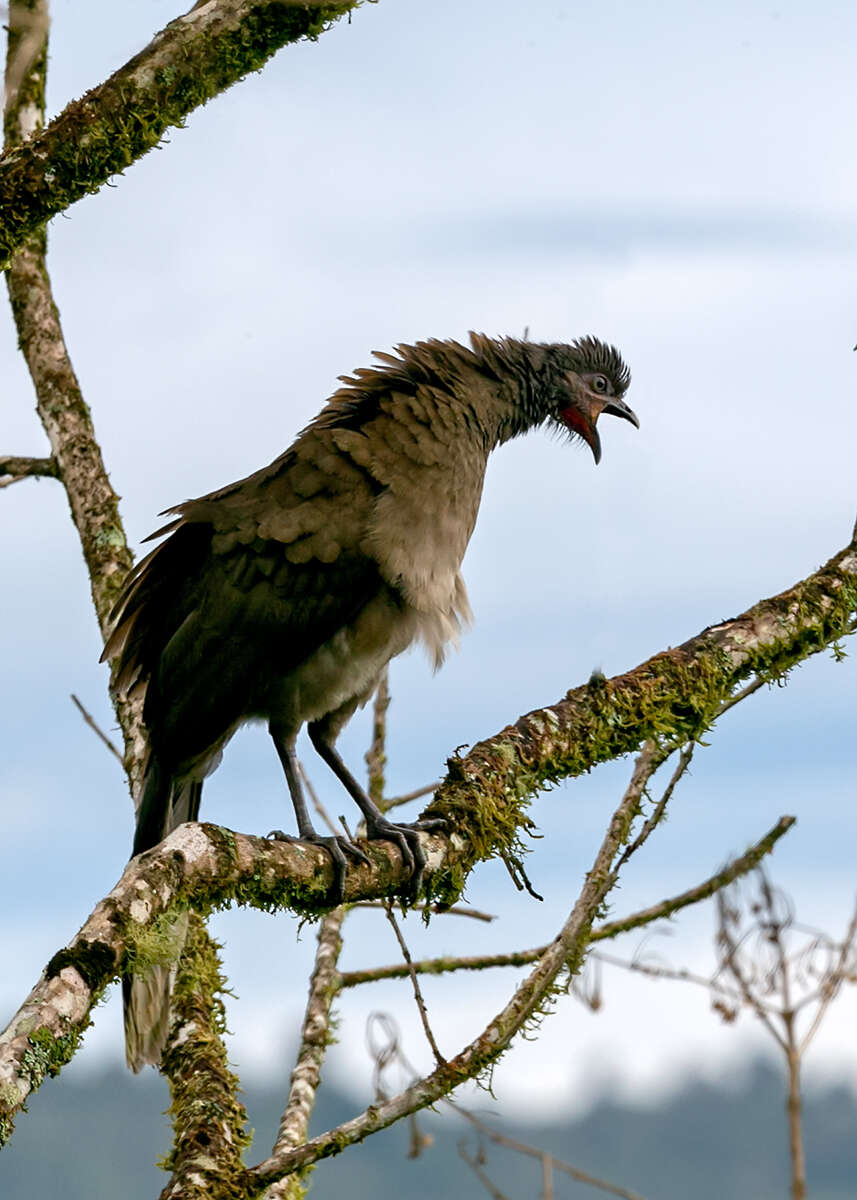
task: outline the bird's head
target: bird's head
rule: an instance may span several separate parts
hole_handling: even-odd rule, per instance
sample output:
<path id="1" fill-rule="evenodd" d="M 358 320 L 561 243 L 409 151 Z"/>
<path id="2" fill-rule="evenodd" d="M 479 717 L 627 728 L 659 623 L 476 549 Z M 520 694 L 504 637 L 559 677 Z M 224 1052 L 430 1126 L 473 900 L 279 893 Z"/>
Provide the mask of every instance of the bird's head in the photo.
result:
<path id="1" fill-rule="evenodd" d="M 584 440 L 591 448 L 596 464 L 601 460 L 601 444 L 596 425 L 601 413 L 622 417 L 639 429 L 639 419 L 623 399 L 630 383 L 630 372 L 616 348 L 593 337 L 584 337 L 568 345 L 548 346 L 550 367 L 550 424 Z"/>

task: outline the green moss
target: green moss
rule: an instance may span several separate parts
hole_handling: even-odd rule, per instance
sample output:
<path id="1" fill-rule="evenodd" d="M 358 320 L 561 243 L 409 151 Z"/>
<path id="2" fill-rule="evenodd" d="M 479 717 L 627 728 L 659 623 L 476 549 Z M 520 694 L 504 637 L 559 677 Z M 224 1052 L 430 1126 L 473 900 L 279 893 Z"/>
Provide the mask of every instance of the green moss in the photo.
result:
<path id="1" fill-rule="evenodd" d="M 126 958 L 125 963 L 126 970 L 143 973 L 148 967 L 173 965 L 183 950 L 187 926 L 187 912 L 174 906 L 165 913 L 161 914 L 145 925 L 129 921 L 125 929 Z"/>
<path id="2" fill-rule="evenodd" d="M 103 989 L 115 974 L 117 966 L 116 955 L 112 948 L 105 943 L 97 941 L 80 942 L 71 948 L 61 950 L 51 958 L 45 968 L 45 976 L 49 979 L 59 974 L 62 969 L 69 966 L 74 968 L 84 981 L 89 989 L 94 992 Z"/>
<path id="3" fill-rule="evenodd" d="M 34 1030 L 28 1038 L 28 1048 L 24 1053 L 21 1060 L 21 1070 L 31 1082 L 32 1090 L 36 1090 L 47 1076 L 54 1077 L 60 1073 L 62 1066 L 69 1062 L 76 1051 L 84 1033 L 91 1022 L 87 1022 L 82 1028 L 57 1037 L 47 1027 L 41 1026 Z"/>

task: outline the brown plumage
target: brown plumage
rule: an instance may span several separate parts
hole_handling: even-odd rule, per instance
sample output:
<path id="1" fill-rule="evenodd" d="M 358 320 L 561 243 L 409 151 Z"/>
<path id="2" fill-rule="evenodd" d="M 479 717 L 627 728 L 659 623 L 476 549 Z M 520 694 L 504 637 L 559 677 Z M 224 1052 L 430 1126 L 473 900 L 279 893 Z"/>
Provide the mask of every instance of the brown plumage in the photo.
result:
<path id="1" fill-rule="evenodd" d="M 153 536 L 170 535 L 131 571 L 115 610 L 103 657 L 117 657 L 121 688 L 145 688 L 144 711 L 151 746 L 137 819 L 134 855 L 154 845 L 182 821 L 197 819 L 203 778 L 217 765 L 223 747 L 242 721 L 265 718 L 284 768 L 301 838 L 325 844 L 335 860 L 334 900 L 341 896 L 348 858 L 365 858 L 345 837 L 318 837 L 309 820 L 296 767 L 295 740 L 306 722 L 313 745 L 360 806 L 369 837 L 395 840 L 417 883 L 425 862 L 417 832 L 433 823 L 394 824 L 381 815 L 338 756 L 334 740 L 357 708 L 370 697 L 387 662 L 419 639 L 438 666 L 471 614 L 459 568 L 476 519 L 488 455 L 495 446 L 544 422 L 583 438 L 600 459 L 596 420 L 602 411 L 638 422 L 623 400 L 630 376 L 617 350 L 593 338 L 553 345 L 471 335 L 471 347 L 435 340 L 397 348 L 397 355 L 377 354 L 380 365 L 354 372 L 280 459 L 240 482 L 170 510 L 177 517 Z M 167 973 L 163 970 L 126 988 L 126 1029 L 129 1064 L 158 1061 L 166 1032 Z"/>

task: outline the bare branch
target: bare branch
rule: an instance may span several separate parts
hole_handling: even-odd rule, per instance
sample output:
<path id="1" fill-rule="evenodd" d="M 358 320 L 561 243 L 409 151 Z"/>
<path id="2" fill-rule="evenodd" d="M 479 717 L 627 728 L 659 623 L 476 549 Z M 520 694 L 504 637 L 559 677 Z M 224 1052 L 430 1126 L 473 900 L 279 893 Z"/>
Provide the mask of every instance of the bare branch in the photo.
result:
<path id="1" fill-rule="evenodd" d="M 405 961 L 405 966 L 411 980 L 413 990 L 416 1003 L 425 1034 L 438 1065 L 445 1066 L 446 1060 L 440 1051 L 428 1019 L 427 1010 L 409 949 L 402 934 L 398 923 L 390 905 L 386 905 L 386 916 L 393 929 Z"/>
<path id="2" fill-rule="evenodd" d="M 684 908 L 709 898 L 736 879 L 752 870 L 773 848 L 776 843 L 795 823 L 795 817 L 782 817 L 772 829 L 750 849 L 697 886 L 619 920 L 608 922 L 592 930 L 590 943 L 607 939 L 673 915 Z M 414 962 L 413 969 L 419 974 L 439 974 L 461 970 L 480 970 L 496 967 L 520 967 L 536 962 L 545 952 L 548 946 L 542 945 L 535 948 L 492 955 L 438 957 Z M 394 965 L 342 972 L 339 977 L 339 988 L 344 989 L 379 980 L 404 977 L 409 973 L 403 963 Z M 615 960 L 616 965 L 630 966 L 623 960 Z M 699 978 L 702 984 L 710 987 L 710 980 Z M 685 972 L 680 978 L 689 978 Z"/>
<path id="3" fill-rule="evenodd" d="M 112 754 L 116 757 L 120 764 L 123 762 L 122 755 L 109 737 L 103 732 L 94 719 L 76 695 L 72 693 L 70 698 L 80 713 L 87 725 L 91 728 Z"/>
<path id="4" fill-rule="evenodd" d="M 23 106 L 18 104 L 18 91 L 30 75 L 45 46 L 49 27 L 47 0 L 30 0 L 29 4 L 11 3 L 9 7 L 9 33 L 10 43 L 5 74 L 5 111 L 14 111 L 23 117 Z M 21 137 L 26 137 L 30 131 L 25 130 Z"/>
<path id="5" fill-rule="evenodd" d="M 0 457 L 0 489 L 27 478 L 40 477 L 59 478 L 57 464 L 54 458 L 43 458 L 17 456 Z"/>
<path id="6" fill-rule="evenodd" d="M 477 1160 L 470 1155 L 462 1141 L 458 1147 L 458 1152 L 463 1161 L 468 1165 L 485 1188 L 493 1200 L 510 1200 L 507 1196 L 497 1188 Z"/>
<path id="7" fill-rule="evenodd" d="M 592 920 L 617 880 L 615 862 L 636 807 L 636 797 L 626 794 L 613 816 L 577 901 L 563 927 L 530 974 L 519 986 L 511 999 L 478 1037 L 455 1056 L 396 1097 L 373 1106 L 361 1115 L 283 1155 L 272 1156 L 251 1171 L 251 1176 L 260 1184 L 266 1184 L 283 1175 L 306 1166 L 320 1158 L 340 1151 L 406 1115 L 432 1104 L 466 1080 L 482 1073 L 502 1054 L 517 1033 L 535 1019 L 554 990 L 558 975 L 567 969 L 573 976 L 580 968 L 590 936 Z"/>
<path id="8" fill-rule="evenodd" d="M 390 704 L 389 681 L 389 669 L 385 668 L 377 687 L 373 705 L 373 720 L 371 741 L 365 757 L 368 775 L 368 795 L 382 811 L 387 807 L 384 801 L 386 756 L 386 716 Z"/>
<path id="9" fill-rule="evenodd" d="M 292 1073 L 288 1100 L 282 1116 L 272 1153 L 277 1154 L 299 1145 L 306 1139 L 308 1126 L 321 1078 L 321 1068 L 330 1039 L 332 1004 L 336 994 L 337 964 L 342 945 L 341 928 L 348 910 L 345 906 L 338 906 L 321 921 L 318 936 L 318 943 L 301 1033 L 301 1039 L 295 1067 Z M 264 1200 L 295 1200 L 304 1194 L 303 1186 L 294 1175 L 273 1183 L 264 1193 Z"/>
<path id="10" fill-rule="evenodd" d="M 855 908 L 850 919 L 845 936 L 839 947 L 839 952 L 835 963 L 822 979 L 817 1009 L 809 1026 L 800 1042 L 799 1051 L 802 1057 L 813 1039 L 832 1001 L 836 996 L 852 970 L 849 961 L 854 952 L 855 944 L 857 940 L 857 908 Z"/>
<path id="11" fill-rule="evenodd" d="M 314 786 L 302 762 L 299 759 L 298 766 L 301 778 L 315 810 L 332 835 L 337 835 L 339 831 L 320 799 Z"/>
<path id="12" fill-rule="evenodd" d="M 34 384 L 37 411 L 50 442 L 54 471 L 64 484 L 87 567 L 93 601 L 102 632 L 115 599 L 133 560 L 122 526 L 117 497 L 109 481 L 88 409 L 72 366 L 53 296 L 46 264 L 46 234 L 37 229 L 12 256 L 5 278 L 20 346 Z M 30 152 L 44 123 L 48 33 L 47 10 L 42 0 L 14 0 L 10 7 L 10 30 L 6 63 L 7 82 L 20 63 L 21 28 L 27 29 L 27 38 L 37 28 L 42 42 L 37 49 L 27 45 L 28 72 L 7 89 L 3 121 L 7 151 L 0 163 Z M 134 788 L 146 746 L 139 705 L 113 695 L 114 704 L 125 741 L 124 766 Z M 54 170 L 53 164 L 42 163 L 41 170 Z M 31 22 L 34 11 L 41 15 L 36 23 Z"/>
<path id="13" fill-rule="evenodd" d="M 388 811 L 435 792 L 440 785 L 440 781 L 436 781 L 418 788 L 410 792 L 392 798 L 385 802 L 384 810 Z"/>
<path id="14" fill-rule="evenodd" d="M 480 1134 L 492 1142 L 527 1156 L 542 1160 L 549 1159 L 552 1168 L 562 1171 L 578 1181 L 626 1200 L 644 1200 L 639 1194 L 626 1189 L 583 1171 L 562 1160 L 558 1159 L 535 1146 L 521 1142 L 494 1129 L 474 1114 L 450 1098 L 447 1102 L 457 1114 L 473 1125 Z"/>
<path id="15" fill-rule="evenodd" d="M 668 803 L 679 781 L 689 766 L 694 750 L 695 743 L 689 742 L 681 752 L 679 761 L 661 797 L 646 820 L 634 841 L 628 845 L 623 853 L 620 865 L 624 865 L 630 858 L 646 841 L 663 817 Z M 635 773 L 635 779 L 642 763 L 641 779 L 637 786 L 641 791 L 658 760 L 653 751 L 646 760 L 645 751 L 640 756 Z"/>

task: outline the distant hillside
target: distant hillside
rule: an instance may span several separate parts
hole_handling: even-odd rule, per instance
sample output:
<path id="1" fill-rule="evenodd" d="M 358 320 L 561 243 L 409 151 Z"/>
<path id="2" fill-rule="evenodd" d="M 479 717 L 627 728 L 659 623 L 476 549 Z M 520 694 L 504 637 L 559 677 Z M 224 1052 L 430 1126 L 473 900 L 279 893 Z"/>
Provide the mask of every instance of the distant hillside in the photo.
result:
<path id="1" fill-rule="evenodd" d="M 787 1194 L 787 1151 L 781 1080 L 770 1066 L 758 1063 L 739 1092 L 693 1083 L 672 1099 L 648 1108 L 601 1103 L 585 1118 L 536 1126 L 504 1122 L 501 1127 L 514 1138 L 540 1145 L 581 1168 L 657 1200 L 784 1200 Z M 168 1146 L 168 1127 L 160 1112 L 167 1104 L 166 1086 L 153 1072 L 139 1079 L 117 1072 L 87 1079 L 49 1082 L 32 1100 L 29 1114 L 20 1117 L 14 1140 L 0 1155 L 0 1196 L 5 1200 L 34 1200 L 61 1195 L 64 1200 L 154 1200 L 167 1178 L 152 1163 Z M 408 1127 L 403 1124 L 318 1167 L 313 1177 L 312 1200 L 371 1200 L 392 1196 L 414 1200 L 488 1196 L 458 1155 L 458 1142 L 466 1136 L 474 1148 L 473 1135 L 458 1117 L 429 1115 L 420 1118 L 421 1128 L 434 1134 L 434 1144 L 416 1161 L 407 1159 Z M 806 1106 L 806 1135 L 811 1200 L 853 1200 L 857 1193 L 857 1100 L 843 1088 L 811 1093 Z M 537 1163 L 487 1145 L 485 1169 L 510 1200 L 530 1200 L 541 1192 Z M 245 1099 L 257 1137 L 257 1159 L 270 1148 L 283 1099 L 280 1090 L 250 1088 Z M 320 1130 L 354 1115 L 354 1105 L 334 1093 L 315 1116 L 314 1130 Z M 557 1175 L 556 1199 L 604 1195 Z"/>

